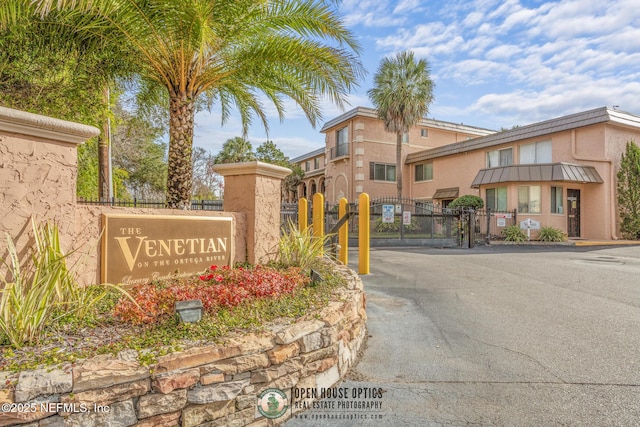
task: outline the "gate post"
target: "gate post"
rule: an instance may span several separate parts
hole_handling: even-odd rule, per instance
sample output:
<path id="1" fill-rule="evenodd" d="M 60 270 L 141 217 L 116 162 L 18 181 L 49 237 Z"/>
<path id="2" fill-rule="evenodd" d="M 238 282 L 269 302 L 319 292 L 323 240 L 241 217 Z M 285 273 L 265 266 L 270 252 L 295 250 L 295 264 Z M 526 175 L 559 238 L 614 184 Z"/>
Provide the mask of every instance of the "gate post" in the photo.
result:
<path id="1" fill-rule="evenodd" d="M 369 274 L 370 270 L 369 266 L 370 256 L 370 201 L 368 193 L 361 193 L 359 197 L 359 212 L 358 210 L 359 219 L 359 274 Z"/>
<path id="2" fill-rule="evenodd" d="M 487 228 L 486 241 L 487 246 L 490 242 L 491 236 L 491 208 L 487 207 L 486 212 L 487 219 L 486 224 Z"/>
<path id="3" fill-rule="evenodd" d="M 340 247 L 339 252 L 339 259 L 344 265 L 348 265 L 348 221 L 341 226 L 338 232 L 338 243 Z M 346 215 L 347 211 L 347 199 L 343 197 L 339 200 L 338 219 L 342 218 Z"/>
<path id="4" fill-rule="evenodd" d="M 312 209 L 313 221 L 312 225 L 313 229 L 313 235 L 317 237 L 322 239 L 324 235 L 324 197 L 322 193 L 317 193 L 313 195 L 313 205 Z"/>
<path id="5" fill-rule="evenodd" d="M 298 227 L 301 232 L 305 231 L 308 226 L 308 202 L 306 198 L 300 198 L 298 202 Z"/>
<path id="6" fill-rule="evenodd" d="M 284 178 L 291 173 L 290 169 L 258 161 L 240 163 L 220 164 L 214 166 L 214 171 L 224 177 L 225 193 L 223 207 L 226 212 L 245 212 L 247 220 L 247 234 L 246 238 L 247 250 L 247 261 L 252 264 L 267 262 L 272 255 L 274 246 L 277 246 L 280 236 L 281 190 L 281 183 Z"/>
<path id="7" fill-rule="evenodd" d="M 475 210 L 471 209 L 469 212 L 469 248 L 473 248 L 475 245 L 475 223 L 476 217 Z"/>

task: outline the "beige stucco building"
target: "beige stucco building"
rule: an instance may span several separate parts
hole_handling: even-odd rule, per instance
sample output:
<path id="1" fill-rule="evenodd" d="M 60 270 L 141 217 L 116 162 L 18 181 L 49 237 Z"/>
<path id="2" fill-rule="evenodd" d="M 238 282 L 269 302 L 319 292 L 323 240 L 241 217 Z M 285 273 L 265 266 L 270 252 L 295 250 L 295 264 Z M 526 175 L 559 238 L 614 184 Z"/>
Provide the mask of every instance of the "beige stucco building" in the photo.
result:
<path id="1" fill-rule="evenodd" d="M 422 120 L 405 138 L 403 170 L 403 195 L 442 207 L 458 196 L 469 194 L 481 196 L 490 210 L 514 212 L 518 222 L 530 219 L 534 226 L 551 226 L 563 230 L 572 238 L 599 239 L 619 239 L 616 187 L 616 176 L 627 141 L 640 141 L 640 116 L 604 107 L 500 132 L 428 119 Z M 359 107 L 327 122 L 321 131 L 325 134 L 324 157 L 327 163 L 322 171 L 315 171 L 313 179 L 324 183 L 324 193 L 328 203 L 334 203 L 342 196 L 354 202 L 360 193 L 367 192 L 372 197 L 395 196 L 395 135 L 384 131 L 383 123 L 375 116 L 375 110 Z M 322 156 L 322 150 L 316 150 L 314 155 Z"/>
<path id="2" fill-rule="evenodd" d="M 372 198 L 388 196 L 397 194 L 396 175 L 396 135 L 385 131 L 383 123 L 378 117 L 375 109 L 358 107 L 327 122 L 320 131 L 325 134 L 325 198 L 330 203 L 335 203 L 344 196 L 350 201 L 355 201 L 362 192 L 367 192 Z M 470 126 L 431 119 L 424 119 L 404 137 L 403 158 L 411 153 L 455 143 L 462 142 L 481 136 L 490 135 L 493 131 Z M 405 191 L 405 195 L 410 195 L 408 175 L 403 173 Z"/>

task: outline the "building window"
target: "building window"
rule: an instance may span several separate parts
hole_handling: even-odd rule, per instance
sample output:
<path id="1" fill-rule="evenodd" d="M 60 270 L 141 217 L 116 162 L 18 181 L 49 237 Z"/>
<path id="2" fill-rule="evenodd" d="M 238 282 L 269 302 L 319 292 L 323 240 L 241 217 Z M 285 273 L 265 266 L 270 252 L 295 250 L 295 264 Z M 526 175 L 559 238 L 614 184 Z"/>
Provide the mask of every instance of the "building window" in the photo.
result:
<path id="1" fill-rule="evenodd" d="M 392 164 L 386 164 L 380 163 L 370 162 L 370 179 L 378 181 L 383 181 L 396 182 L 396 166 Z"/>
<path id="2" fill-rule="evenodd" d="M 507 187 L 499 187 L 497 188 L 490 188 L 486 190 L 486 207 L 494 211 L 507 211 Z"/>
<path id="3" fill-rule="evenodd" d="M 563 187 L 551 186 L 551 214 L 563 214 Z"/>
<path id="4" fill-rule="evenodd" d="M 415 166 L 415 182 L 433 180 L 433 163 L 429 163 L 421 164 Z"/>
<path id="5" fill-rule="evenodd" d="M 532 213 L 537 214 L 541 213 L 541 186 L 518 186 L 518 213 Z"/>
<path id="6" fill-rule="evenodd" d="M 538 142 L 530 144 L 520 145 L 519 150 L 520 155 L 519 160 L 519 164 L 529 164 L 552 163 L 552 146 L 551 141 L 546 141 L 542 142 Z"/>
<path id="7" fill-rule="evenodd" d="M 314 161 L 314 170 L 319 169 L 320 167 L 320 158 L 315 158 Z"/>
<path id="8" fill-rule="evenodd" d="M 425 138 L 428 137 L 428 129 L 424 128 L 422 128 L 421 131 L 421 137 Z"/>
<path id="9" fill-rule="evenodd" d="M 344 156 L 348 155 L 348 126 L 336 131 L 336 148 L 331 150 L 331 157 L 332 159 L 337 157 Z"/>
<path id="10" fill-rule="evenodd" d="M 505 149 L 496 150 L 487 152 L 487 167 L 492 168 L 502 166 L 507 166 L 513 164 L 513 148 L 507 148 Z"/>
<path id="11" fill-rule="evenodd" d="M 308 171 L 306 172 L 310 171 L 310 161 L 306 161 L 305 164 L 305 171 Z"/>
<path id="12" fill-rule="evenodd" d="M 402 138 L 402 142 L 403 144 L 407 144 L 409 141 L 409 137 L 408 133 L 403 133 Z"/>

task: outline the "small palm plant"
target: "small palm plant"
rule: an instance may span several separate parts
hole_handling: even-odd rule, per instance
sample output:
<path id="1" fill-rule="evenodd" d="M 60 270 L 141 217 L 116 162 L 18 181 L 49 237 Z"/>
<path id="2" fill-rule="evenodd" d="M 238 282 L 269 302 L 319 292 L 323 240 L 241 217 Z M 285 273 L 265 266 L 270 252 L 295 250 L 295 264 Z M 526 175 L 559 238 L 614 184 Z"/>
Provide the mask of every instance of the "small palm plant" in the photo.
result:
<path id="1" fill-rule="evenodd" d="M 541 228 L 539 236 L 539 240 L 545 242 L 563 242 L 567 240 L 567 235 L 562 230 L 549 226 Z"/>
<path id="2" fill-rule="evenodd" d="M 289 220 L 287 227 L 288 232 L 280 238 L 279 245 L 279 262 L 285 266 L 293 266 L 301 268 L 304 271 L 308 271 L 317 264 L 323 255 L 325 246 L 331 241 L 331 235 L 325 235 L 321 237 L 315 236 L 314 237 L 312 227 L 301 230 L 293 221 Z"/>
<path id="3" fill-rule="evenodd" d="M 126 291 L 115 285 L 102 285 L 98 291 L 80 286 L 76 281 L 74 272 L 66 266 L 69 254 L 65 254 L 61 247 L 58 226 L 50 224 L 37 225 L 32 218 L 32 225 L 35 244 L 28 259 L 22 262 L 12 238 L 6 232 L 7 249 L 9 261 L 3 261 L 8 271 L 8 278 L 2 277 L 2 289 L 0 289 L 0 331 L 14 348 L 20 348 L 26 344 L 37 342 L 42 336 L 45 329 L 61 317 L 70 313 L 81 319 L 93 310 L 100 300 L 106 296 L 109 288 L 115 288 L 126 294 Z"/>
<path id="4" fill-rule="evenodd" d="M 527 240 L 527 236 L 521 228 L 517 225 L 510 225 L 503 229 L 502 233 L 505 237 L 505 241 L 521 242 L 525 242 Z"/>

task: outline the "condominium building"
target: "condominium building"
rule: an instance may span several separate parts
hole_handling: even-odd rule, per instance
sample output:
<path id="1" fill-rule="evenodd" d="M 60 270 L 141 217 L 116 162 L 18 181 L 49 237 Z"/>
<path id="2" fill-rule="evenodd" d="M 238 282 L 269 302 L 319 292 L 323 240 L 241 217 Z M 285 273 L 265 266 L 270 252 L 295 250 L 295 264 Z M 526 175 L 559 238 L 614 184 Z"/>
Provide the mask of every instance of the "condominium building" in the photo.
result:
<path id="1" fill-rule="evenodd" d="M 461 195 L 471 194 L 480 196 L 492 211 L 516 212 L 518 222 L 526 221 L 534 227 L 551 226 L 563 230 L 572 238 L 603 239 L 617 239 L 619 234 L 616 186 L 621 157 L 628 141 L 640 141 L 640 116 L 603 107 L 499 132 L 460 124 L 424 119 L 406 135 L 403 150 L 403 196 L 446 207 L 447 203 Z M 325 159 L 324 168 L 310 176 L 331 204 L 343 197 L 354 202 L 360 193 L 367 192 L 371 197 L 396 196 L 396 135 L 385 132 L 383 124 L 372 109 L 358 107 L 326 123 L 321 132 L 325 133 L 325 147 L 314 154 Z"/>

